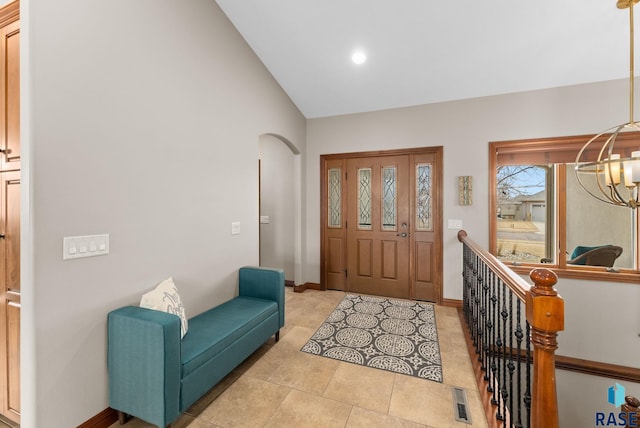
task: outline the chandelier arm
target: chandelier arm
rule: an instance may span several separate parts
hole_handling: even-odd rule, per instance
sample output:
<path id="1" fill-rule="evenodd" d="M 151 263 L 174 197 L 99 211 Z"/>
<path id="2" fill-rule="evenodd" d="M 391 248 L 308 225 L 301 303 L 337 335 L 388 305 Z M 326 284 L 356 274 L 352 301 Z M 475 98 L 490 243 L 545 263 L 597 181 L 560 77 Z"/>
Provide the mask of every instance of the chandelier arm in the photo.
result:
<path id="1" fill-rule="evenodd" d="M 600 195 L 594 193 L 590 190 L 578 179 L 579 184 L 584 191 L 594 198 L 602 202 L 606 203 L 610 205 L 618 206 L 619 204 L 615 203 L 611 200 L 607 198 L 606 199 L 602 197 L 603 194 L 606 198 L 607 196 L 606 190 L 602 189 Z M 598 185 L 600 188 L 600 183 L 596 178 L 596 181 L 598 181 Z"/>
<path id="2" fill-rule="evenodd" d="M 609 198 L 617 205 L 623 204 L 627 206 L 627 202 L 620 193 L 618 189 L 618 185 L 620 182 L 620 173 L 622 166 L 621 160 L 613 159 L 613 152 L 614 144 L 620 132 L 624 127 L 624 125 L 620 125 L 608 139 L 603 149 L 607 146 L 607 157 L 605 161 L 607 165 L 605 169 L 605 174 L 608 174 L 610 184 L 606 187 L 610 187 L 609 194 L 610 192 Z M 617 170 L 618 184 L 614 179 L 613 171 Z M 618 167 L 614 168 L 614 163 L 618 163 Z M 633 9 L 631 6 L 629 10 Z"/>

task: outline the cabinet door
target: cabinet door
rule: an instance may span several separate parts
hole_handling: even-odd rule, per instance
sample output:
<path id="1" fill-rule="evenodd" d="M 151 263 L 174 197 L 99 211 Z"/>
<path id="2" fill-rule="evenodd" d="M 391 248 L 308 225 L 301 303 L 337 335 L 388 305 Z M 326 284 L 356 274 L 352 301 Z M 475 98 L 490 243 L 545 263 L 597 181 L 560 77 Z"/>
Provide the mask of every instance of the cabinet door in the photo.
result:
<path id="1" fill-rule="evenodd" d="M 19 20 L 0 28 L 0 98 L 3 102 L 0 105 L 0 170 L 6 171 L 20 169 L 20 89 L 20 49 L 19 45 L 20 39 Z"/>
<path id="2" fill-rule="evenodd" d="M 15 171 L 0 173 L 0 344 L 0 412 L 6 417 L 19 423 L 20 411 L 20 171 Z"/>

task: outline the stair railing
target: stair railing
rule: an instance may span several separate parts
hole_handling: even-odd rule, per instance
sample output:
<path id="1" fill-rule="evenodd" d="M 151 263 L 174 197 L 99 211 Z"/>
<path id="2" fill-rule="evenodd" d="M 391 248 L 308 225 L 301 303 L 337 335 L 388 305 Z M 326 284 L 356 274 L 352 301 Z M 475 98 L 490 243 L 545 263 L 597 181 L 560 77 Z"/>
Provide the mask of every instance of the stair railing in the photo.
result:
<path id="1" fill-rule="evenodd" d="M 463 299 L 462 316 L 466 324 L 466 336 L 488 422 L 491 427 L 502 427 L 555 428 L 559 427 L 555 369 L 555 351 L 558 346 L 556 334 L 564 328 L 564 302 L 553 286 L 558 282 L 555 273 L 547 269 L 533 269 L 529 276 L 533 283 L 529 284 L 500 261 L 468 237 L 466 231 L 462 230 L 458 234 L 458 239 L 463 245 Z"/>

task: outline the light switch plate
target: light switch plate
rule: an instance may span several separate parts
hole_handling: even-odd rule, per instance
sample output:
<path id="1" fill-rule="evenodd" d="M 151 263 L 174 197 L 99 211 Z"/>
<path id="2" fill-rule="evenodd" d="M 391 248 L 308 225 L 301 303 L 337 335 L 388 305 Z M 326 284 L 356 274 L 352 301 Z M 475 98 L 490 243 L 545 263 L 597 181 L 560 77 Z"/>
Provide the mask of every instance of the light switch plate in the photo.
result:
<path id="1" fill-rule="evenodd" d="M 240 222 L 232 222 L 231 227 L 231 234 L 234 235 L 240 234 Z"/>
<path id="2" fill-rule="evenodd" d="M 463 225 L 463 224 L 462 220 L 458 219 L 449 219 L 448 222 L 448 229 L 458 230 L 462 229 Z"/>
<path id="3" fill-rule="evenodd" d="M 93 235 L 64 237 L 63 240 L 63 260 L 97 256 L 109 254 L 109 234 L 103 234 L 101 235 Z"/>

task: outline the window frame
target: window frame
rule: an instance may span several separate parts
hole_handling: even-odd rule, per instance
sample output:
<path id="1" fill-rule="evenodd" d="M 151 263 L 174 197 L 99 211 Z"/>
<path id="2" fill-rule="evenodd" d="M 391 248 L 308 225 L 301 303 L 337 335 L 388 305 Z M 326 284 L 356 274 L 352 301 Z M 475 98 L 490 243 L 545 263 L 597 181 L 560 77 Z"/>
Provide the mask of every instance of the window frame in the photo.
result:
<path id="1" fill-rule="evenodd" d="M 507 163 L 498 159 L 511 157 L 518 160 L 519 164 L 556 164 L 557 172 L 553 190 L 553 209 L 555 232 L 555 263 L 502 262 L 515 272 L 521 274 L 528 274 L 534 267 L 544 267 L 552 269 L 559 277 L 566 278 L 636 283 L 640 283 L 640 213 L 636 213 L 635 236 L 635 269 L 620 269 L 612 272 L 606 267 L 575 265 L 567 265 L 566 232 L 567 211 L 566 200 L 566 174 L 574 172 L 567 169 L 566 163 L 573 163 L 578 152 L 594 135 L 580 135 L 576 136 L 500 141 L 489 142 L 489 252 L 497 256 L 497 218 L 495 214 L 498 205 L 497 188 L 497 169 L 499 165 Z M 615 145 L 624 151 L 631 151 L 640 146 L 640 132 L 631 132 L 619 135 Z M 596 152 L 592 154 L 586 156 L 595 156 Z"/>

